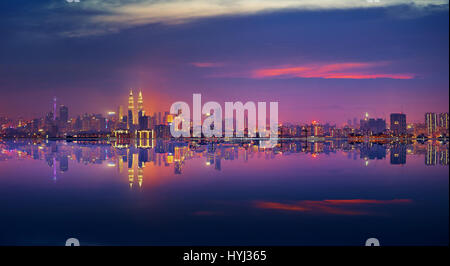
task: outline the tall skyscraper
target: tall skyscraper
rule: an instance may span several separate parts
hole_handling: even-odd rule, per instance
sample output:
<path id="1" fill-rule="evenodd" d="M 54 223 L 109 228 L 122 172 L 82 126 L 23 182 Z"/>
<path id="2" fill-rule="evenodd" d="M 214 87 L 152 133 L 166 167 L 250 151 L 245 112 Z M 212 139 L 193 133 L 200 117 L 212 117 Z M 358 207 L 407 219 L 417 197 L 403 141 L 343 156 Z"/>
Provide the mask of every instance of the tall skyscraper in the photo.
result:
<path id="1" fill-rule="evenodd" d="M 406 134 L 407 133 L 406 116 L 405 114 L 399 113 L 392 113 L 390 116 L 390 128 L 393 134 L 396 135 Z"/>
<path id="2" fill-rule="evenodd" d="M 130 92 L 128 102 L 128 128 L 131 129 L 133 128 L 134 122 L 134 102 L 133 93 L 131 89 Z"/>
<path id="3" fill-rule="evenodd" d="M 56 121 L 56 100 L 57 100 L 55 96 L 53 99 L 53 120 Z"/>
<path id="4" fill-rule="evenodd" d="M 449 112 L 444 112 L 446 113 L 440 113 L 439 116 L 439 126 L 443 129 L 448 130 L 449 128 Z"/>
<path id="5" fill-rule="evenodd" d="M 148 129 L 149 121 L 148 116 L 145 115 L 143 99 L 142 91 L 140 91 L 138 97 L 138 121 L 139 129 L 143 130 L 147 130 Z"/>
<path id="6" fill-rule="evenodd" d="M 438 126 L 438 118 L 436 113 L 426 113 L 425 116 L 425 124 L 427 128 L 428 135 L 431 136 L 435 134 Z"/>
<path id="7" fill-rule="evenodd" d="M 68 107 L 61 105 L 59 108 L 59 122 L 58 122 L 60 130 L 65 131 L 66 127 L 67 129 L 67 125 L 69 118 Z"/>
<path id="8" fill-rule="evenodd" d="M 59 118 L 62 124 L 66 124 L 69 118 L 69 112 L 68 107 L 67 107 L 63 105 L 61 105 L 59 109 Z"/>
<path id="9" fill-rule="evenodd" d="M 120 122 L 124 121 L 123 120 L 123 107 L 121 104 L 118 109 L 118 116 L 117 120 Z"/>
<path id="10" fill-rule="evenodd" d="M 143 100 L 142 91 L 140 91 L 138 97 L 138 112 L 142 112 L 141 111 L 143 112 Z"/>

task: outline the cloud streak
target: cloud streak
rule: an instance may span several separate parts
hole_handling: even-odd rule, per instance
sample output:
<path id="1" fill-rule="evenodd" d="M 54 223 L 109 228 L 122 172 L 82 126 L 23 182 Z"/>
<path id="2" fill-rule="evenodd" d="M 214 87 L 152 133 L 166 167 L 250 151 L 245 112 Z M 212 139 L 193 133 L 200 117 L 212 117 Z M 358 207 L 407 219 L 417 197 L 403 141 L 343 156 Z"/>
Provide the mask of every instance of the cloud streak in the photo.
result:
<path id="1" fill-rule="evenodd" d="M 248 15 L 269 12 L 288 10 L 321 10 L 367 8 L 386 7 L 402 5 L 409 5 L 415 7 L 418 11 L 429 6 L 444 5 L 448 5 L 448 0 L 396 0 L 373 2 L 375 1 L 355 0 L 324 0 L 320 1 L 314 0 L 229 0 L 225 1 L 221 0 L 168 0 L 164 1 L 152 0 L 136 0 L 132 1 L 114 0 L 87 0 L 79 2 L 77 7 L 89 13 L 89 26 L 72 32 L 65 33 L 72 36 L 93 35 L 103 32 L 115 32 L 121 29 L 155 23 L 172 24 L 177 24 L 189 22 L 196 19 L 207 18 L 222 16 L 229 16 Z"/>
<path id="2" fill-rule="evenodd" d="M 388 63 L 371 63 L 349 62 L 343 63 L 319 64 L 311 65 L 307 65 L 285 66 L 281 67 L 257 69 L 253 71 L 249 77 L 257 79 L 268 78 L 312 78 L 335 79 L 375 79 L 379 78 L 398 79 L 410 79 L 414 78 L 414 74 L 401 74 L 381 73 L 372 69 L 386 64 Z"/>

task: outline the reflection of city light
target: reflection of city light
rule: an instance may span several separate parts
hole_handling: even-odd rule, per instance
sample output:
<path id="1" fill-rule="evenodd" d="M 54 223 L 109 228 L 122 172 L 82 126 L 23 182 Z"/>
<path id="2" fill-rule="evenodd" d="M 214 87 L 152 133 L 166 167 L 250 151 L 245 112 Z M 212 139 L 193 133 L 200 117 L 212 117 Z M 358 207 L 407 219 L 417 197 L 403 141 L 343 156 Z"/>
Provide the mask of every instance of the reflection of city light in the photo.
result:
<path id="1" fill-rule="evenodd" d="M 367 161 L 369 160 L 365 161 L 365 166 L 368 166 L 369 165 L 369 161 Z"/>
<path id="2" fill-rule="evenodd" d="M 314 152 L 311 156 L 313 157 L 311 158 L 316 158 L 318 155 L 315 153 Z"/>
<path id="3" fill-rule="evenodd" d="M 106 165 L 109 167 L 114 167 L 117 165 L 115 163 L 111 162 L 110 162 Z"/>

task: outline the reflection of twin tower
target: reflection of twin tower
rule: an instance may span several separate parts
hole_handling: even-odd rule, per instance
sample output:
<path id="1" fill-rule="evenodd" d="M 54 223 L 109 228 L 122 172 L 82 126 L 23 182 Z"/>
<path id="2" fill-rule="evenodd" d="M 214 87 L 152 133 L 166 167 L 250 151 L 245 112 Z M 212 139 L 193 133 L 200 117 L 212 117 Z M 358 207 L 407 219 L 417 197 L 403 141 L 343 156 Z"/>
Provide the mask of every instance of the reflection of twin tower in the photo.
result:
<path id="1" fill-rule="evenodd" d="M 138 124 L 139 118 L 139 117 L 143 117 L 145 115 L 145 111 L 143 109 L 143 100 L 142 91 L 139 91 L 138 99 L 137 114 L 137 116 L 135 110 L 133 92 L 131 88 L 128 101 L 128 119 L 127 117 L 128 124 L 128 128 L 131 129 L 136 125 Z"/>
<path id="2" fill-rule="evenodd" d="M 143 171 L 144 166 L 145 166 L 143 162 L 139 162 L 138 155 L 137 153 L 133 153 L 131 149 L 129 149 L 126 155 L 119 156 L 118 159 L 118 167 L 119 173 L 122 173 L 124 161 L 125 162 L 127 163 L 128 173 L 128 179 L 130 187 L 131 189 L 136 180 L 137 182 L 139 187 L 142 187 L 143 179 Z"/>

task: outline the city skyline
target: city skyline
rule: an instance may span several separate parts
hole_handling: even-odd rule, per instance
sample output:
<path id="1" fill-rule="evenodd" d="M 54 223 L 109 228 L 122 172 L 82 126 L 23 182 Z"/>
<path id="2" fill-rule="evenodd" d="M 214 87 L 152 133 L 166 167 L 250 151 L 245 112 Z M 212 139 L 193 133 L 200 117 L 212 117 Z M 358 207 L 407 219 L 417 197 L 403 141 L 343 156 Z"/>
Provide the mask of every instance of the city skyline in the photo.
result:
<path id="1" fill-rule="evenodd" d="M 449 171 L 450 155 L 449 0 L 1 0 L 0 5 L 0 187 L 1 214 L 0 246 L 150 246 L 150 258 L 159 258 L 176 265 L 185 263 L 280 264 L 279 259 L 298 261 L 302 246 L 449 246 Z"/>
<path id="2" fill-rule="evenodd" d="M 331 120 L 326 118 L 322 120 L 311 118 L 291 120 L 287 121 L 288 120 L 279 119 L 281 124 L 305 124 L 315 121 L 319 121 L 322 123 L 329 123 L 342 126 L 345 125 L 354 125 L 359 124 L 360 119 L 367 118 L 383 119 L 383 120 L 388 121 L 392 113 L 407 114 L 403 112 L 385 112 L 383 112 L 383 116 L 369 114 L 369 112 L 362 112 L 351 117 L 341 118 L 342 122 L 338 123 L 334 120 Z M 138 118 L 139 111 L 144 110 L 145 115 L 146 105 L 143 104 L 143 94 L 141 89 L 134 89 L 139 92 L 138 100 L 138 104 L 129 101 L 132 99 L 134 100 L 134 96 L 129 95 L 127 99 L 127 104 L 123 101 L 116 106 L 105 110 L 105 111 L 95 111 L 90 112 L 84 111 L 74 114 L 72 112 L 70 118 L 74 118 L 88 114 L 97 114 L 107 116 L 113 113 L 119 116 L 120 109 L 128 111 L 131 103 L 134 109 L 133 114 L 133 123 L 138 125 L 139 121 L 135 118 Z M 67 108 L 69 107 L 56 96 L 49 101 L 49 107 L 46 112 L 32 116 L 26 116 L 22 114 L 17 114 L 13 115 L 0 113 L 0 117 L 10 118 L 17 122 L 20 120 L 28 121 L 37 118 L 42 118 L 51 111 L 53 116 L 58 116 L 59 108 Z M 438 120 L 437 116 L 449 112 L 448 110 L 434 112 L 428 111 L 423 112 L 422 117 L 419 116 L 417 120 L 412 120 L 408 115 L 408 119 L 407 123 L 424 123 L 423 115 L 429 114 L 436 114 L 436 121 Z M 170 108 L 170 105 L 168 109 L 162 110 L 154 110 L 150 112 L 146 114 L 163 113 L 167 113 Z M 133 92 L 132 88 L 128 91 Z"/>

